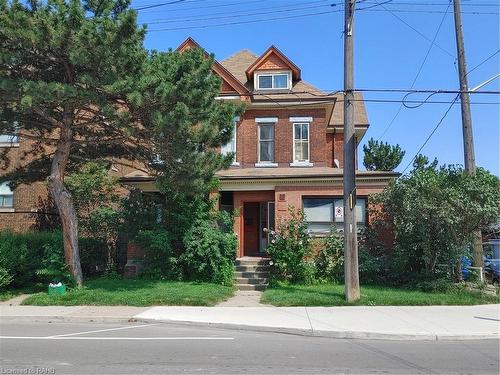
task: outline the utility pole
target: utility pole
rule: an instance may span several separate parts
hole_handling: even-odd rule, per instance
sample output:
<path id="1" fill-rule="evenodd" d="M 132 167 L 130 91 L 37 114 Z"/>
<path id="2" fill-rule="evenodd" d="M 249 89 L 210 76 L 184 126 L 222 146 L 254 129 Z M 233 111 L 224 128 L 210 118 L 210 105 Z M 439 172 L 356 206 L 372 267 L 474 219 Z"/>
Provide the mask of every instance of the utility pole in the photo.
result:
<path id="1" fill-rule="evenodd" d="M 461 109 L 464 151 L 464 159 L 465 169 L 469 174 L 474 175 L 476 171 L 474 146 L 471 114 L 467 75 L 465 52 L 461 16 L 461 5 L 460 0 L 454 0 L 454 15 L 456 38 L 459 73 Z M 479 229 L 473 233 L 473 262 L 475 267 L 484 267 L 483 257 L 482 238 L 481 232 Z"/>
<path id="2" fill-rule="evenodd" d="M 354 105 L 353 50 L 354 18 L 355 4 L 355 0 L 345 0 L 344 50 L 344 154 L 343 177 L 344 207 L 344 252 L 345 274 L 345 297 L 348 302 L 355 301 L 360 298 L 358 263 L 357 229 L 355 216 L 356 198 L 356 178 L 355 173 L 356 145 L 354 121 Z"/>

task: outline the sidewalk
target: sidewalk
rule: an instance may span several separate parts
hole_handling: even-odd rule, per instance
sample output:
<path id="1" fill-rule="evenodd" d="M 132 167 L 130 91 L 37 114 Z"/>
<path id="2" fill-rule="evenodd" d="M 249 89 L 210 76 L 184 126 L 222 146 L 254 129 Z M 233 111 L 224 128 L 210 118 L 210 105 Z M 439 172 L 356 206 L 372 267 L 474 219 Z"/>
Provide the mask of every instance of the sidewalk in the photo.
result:
<path id="1" fill-rule="evenodd" d="M 182 324 L 206 325 L 223 328 L 278 332 L 303 335 L 342 338 L 407 340 L 455 340 L 500 338 L 500 305 L 480 305 L 476 306 L 421 306 L 409 307 L 405 306 L 351 307 L 201 307 L 154 307 L 150 308 L 110 306 L 76 306 L 72 307 L 56 306 L 0 306 L 0 319 L 5 322 L 20 320 L 41 321 L 87 321 L 104 322 L 155 321 Z"/>

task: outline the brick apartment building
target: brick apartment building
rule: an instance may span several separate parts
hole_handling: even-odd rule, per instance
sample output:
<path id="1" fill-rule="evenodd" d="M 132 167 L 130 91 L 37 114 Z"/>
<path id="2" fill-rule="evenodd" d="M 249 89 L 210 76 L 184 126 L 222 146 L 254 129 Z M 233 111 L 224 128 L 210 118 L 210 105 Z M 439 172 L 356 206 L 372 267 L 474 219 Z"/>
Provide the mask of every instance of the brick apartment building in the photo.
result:
<path id="1" fill-rule="evenodd" d="M 234 223 L 234 230 L 239 240 L 238 257 L 263 255 L 269 238 L 264 228 L 273 229 L 282 220 L 287 218 L 290 206 L 304 210 L 310 229 L 318 235 L 326 233 L 332 225 L 343 226 L 343 191 L 342 182 L 343 150 L 343 104 L 339 103 L 340 95 L 324 93 L 301 79 L 301 70 L 276 47 L 272 46 L 259 56 L 247 50 L 243 50 L 222 61 L 214 63 L 213 71 L 222 79 L 221 92 L 217 99 L 241 102 L 245 105 L 245 113 L 235 120 L 235 130 L 232 141 L 220 150 L 224 153 L 235 152 L 234 164 L 227 170 L 216 173 L 220 180 L 219 201 L 220 209 L 237 212 Z M 367 195 L 381 191 L 397 174 L 390 172 L 357 171 L 357 217 L 360 225 L 368 224 L 367 205 Z M 357 143 L 361 140 L 368 128 L 369 124 L 361 94 L 357 93 L 355 105 L 355 124 Z M 134 185 L 145 191 L 156 191 L 153 178 L 139 171 L 133 171 L 122 176 L 123 183 Z M 179 52 L 189 48 L 201 48 L 193 39 L 189 38 L 178 47 Z"/>

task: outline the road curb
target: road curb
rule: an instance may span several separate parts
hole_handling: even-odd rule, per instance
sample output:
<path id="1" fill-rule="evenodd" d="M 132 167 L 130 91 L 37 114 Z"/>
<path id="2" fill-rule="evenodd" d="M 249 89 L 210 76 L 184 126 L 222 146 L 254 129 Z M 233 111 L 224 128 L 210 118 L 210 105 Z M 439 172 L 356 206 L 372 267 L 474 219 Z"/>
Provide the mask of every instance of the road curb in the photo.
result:
<path id="1" fill-rule="evenodd" d="M 450 334 L 405 334 L 387 333 L 354 331 L 330 331 L 276 327 L 246 325 L 225 323 L 202 322 L 159 319 L 149 319 L 137 318 L 137 321 L 147 323 L 166 323 L 185 326 L 200 327 L 209 327 L 233 330 L 260 332 L 269 332 L 294 335 L 313 337 L 321 337 L 343 339 L 385 340 L 398 341 L 454 341 L 477 340 L 486 340 L 499 339 L 500 335 L 496 334 L 473 335 L 461 334 L 454 335 Z"/>

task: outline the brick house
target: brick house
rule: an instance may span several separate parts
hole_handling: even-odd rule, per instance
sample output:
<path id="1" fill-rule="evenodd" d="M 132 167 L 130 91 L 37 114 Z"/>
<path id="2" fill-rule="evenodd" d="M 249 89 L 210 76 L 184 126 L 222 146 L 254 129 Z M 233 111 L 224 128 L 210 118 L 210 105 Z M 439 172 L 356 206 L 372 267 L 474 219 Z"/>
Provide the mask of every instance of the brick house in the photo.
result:
<path id="1" fill-rule="evenodd" d="M 222 61 L 214 63 L 213 70 L 222 80 L 220 95 L 217 99 L 245 103 L 245 112 L 235 122 L 235 131 L 232 141 L 220 149 L 224 153 L 235 152 L 234 164 L 227 170 L 216 173 L 220 181 L 219 209 L 237 212 L 233 228 L 239 239 L 238 257 L 262 255 L 269 240 L 264 228 L 273 229 L 282 220 L 287 219 L 289 206 L 304 210 L 311 231 L 319 235 L 326 233 L 333 224 L 343 228 L 342 170 L 343 162 L 343 108 L 341 94 L 327 94 L 301 79 L 301 70 L 276 47 L 272 46 L 259 56 L 247 50 L 243 50 Z M 0 230 L 24 231 L 36 228 L 53 213 L 46 209 L 48 196 L 46 183 L 21 184 L 13 192 L 6 183 L 0 184 Z M 398 174 L 391 172 L 357 171 L 357 213 L 359 226 L 368 225 L 367 196 L 380 191 Z M 7 172 L 23 163 L 23 153 L 32 146 L 32 141 L 21 136 L 0 135 L 0 152 L 7 152 L 10 162 L 2 172 Z M 137 187 L 149 193 L 156 190 L 153 178 L 128 166 L 114 165 L 111 172 L 119 177 L 125 185 Z M 355 112 L 355 124 L 357 143 L 363 138 L 369 125 L 361 93 L 356 93 Z M 201 46 L 189 38 L 178 47 L 178 51 Z M 143 254 L 136 254 L 134 246 L 129 246 L 129 258 L 141 258 Z"/>
<path id="2" fill-rule="evenodd" d="M 222 79 L 220 95 L 217 99 L 242 102 L 246 106 L 243 115 L 235 119 L 235 130 L 232 141 L 220 149 L 222 153 L 235 153 L 233 165 L 227 170 L 216 173 L 220 181 L 219 209 L 237 212 L 234 223 L 234 230 L 239 240 L 238 256 L 258 256 L 264 253 L 269 238 L 264 228 L 273 229 L 280 221 L 287 218 L 289 206 L 304 210 L 311 232 L 320 235 L 326 233 L 333 224 L 343 228 L 343 189 L 342 185 L 343 147 L 343 108 L 341 95 L 325 93 L 301 79 L 301 70 L 274 45 L 259 56 L 247 50 L 243 50 L 222 61 L 214 63 L 213 71 Z M 368 224 L 367 205 L 367 195 L 381 191 L 397 174 L 392 172 L 357 171 L 357 217 L 360 226 Z M 355 112 L 356 139 L 358 144 L 367 131 L 369 124 L 361 93 L 356 93 Z M 134 185 L 145 191 L 155 191 L 153 179 L 142 172 L 134 171 L 122 177 L 124 183 Z M 201 48 L 193 39 L 189 38 L 178 47 L 179 52 L 189 48 Z"/>

